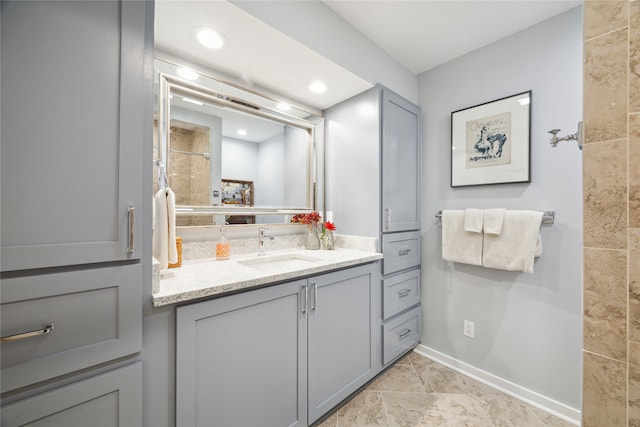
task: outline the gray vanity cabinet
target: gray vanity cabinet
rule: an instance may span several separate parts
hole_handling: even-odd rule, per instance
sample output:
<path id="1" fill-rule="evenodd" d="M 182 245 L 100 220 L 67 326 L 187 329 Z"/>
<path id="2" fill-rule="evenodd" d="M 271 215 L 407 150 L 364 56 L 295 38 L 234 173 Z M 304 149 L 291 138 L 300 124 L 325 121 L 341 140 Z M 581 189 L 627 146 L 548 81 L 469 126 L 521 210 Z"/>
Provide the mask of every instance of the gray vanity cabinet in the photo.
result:
<path id="1" fill-rule="evenodd" d="M 379 312 L 379 299 L 375 301 L 376 264 L 369 264 L 229 296 L 177 307 L 176 370 L 176 418 L 178 426 L 305 426 L 312 423 L 371 379 L 375 375 L 374 352 L 378 345 L 374 326 Z"/>
<path id="2" fill-rule="evenodd" d="M 387 366 L 421 340 L 420 266 L 421 144 L 421 109 L 380 84 L 373 88 L 330 108 L 324 112 L 326 128 L 326 209 L 332 212 L 337 228 L 344 234 L 378 238 L 378 250 L 384 254 L 381 271 L 382 279 L 379 289 L 385 309 L 379 332 L 383 345 L 379 356 L 381 365 Z"/>
<path id="3" fill-rule="evenodd" d="M 382 181 L 381 185 L 383 222 L 382 232 L 386 233 L 420 229 L 420 192 L 419 188 L 420 180 L 419 169 L 420 156 L 419 137 L 420 111 L 417 107 L 398 95 L 388 90 L 382 90 Z"/>
<path id="4" fill-rule="evenodd" d="M 216 426 L 255 427 L 306 426 L 306 304 L 302 290 L 307 284 L 306 279 L 285 284 L 183 306 L 177 307 L 176 354 L 176 425 L 210 427 Z"/>
<path id="5" fill-rule="evenodd" d="M 64 427 L 87 426 L 116 427 L 143 425 L 139 402 L 142 391 L 142 362 L 136 363 L 96 376 L 67 385 L 3 406 L 1 414 L 2 427 L 46 427 L 57 426 Z"/>
<path id="6" fill-rule="evenodd" d="M 308 361 L 309 423 L 313 422 L 355 391 L 377 373 L 377 359 L 375 355 L 379 345 L 376 329 L 380 298 L 376 298 L 377 292 L 376 283 L 377 276 L 373 268 L 374 264 L 363 266 L 310 278 L 310 309 L 308 316 Z"/>
<path id="7" fill-rule="evenodd" d="M 1 355 L 2 363 L 2 426 L 142 425 L 142 369 L 140 359 L 142 344 L 142 244 L 143 146 L 151 147 L 152 108 L 153 1 L 1 1 L 1 124 L 2 130 L 1 185 L 2 333 Z"/>
<path id="8" fill-rule="evenodd" d="M 142 182 L 145 71 L 143 62 L 145 3 L 136 1 L 3 1 L 1 12 L 1 87 L 2 154 L 1 159 L 2 228 L 1 243 L 2 271 L 8 271 L 112 261 L 140 259 L 141 223 L 135 224 L 135 218 L 141 218 Z"/>

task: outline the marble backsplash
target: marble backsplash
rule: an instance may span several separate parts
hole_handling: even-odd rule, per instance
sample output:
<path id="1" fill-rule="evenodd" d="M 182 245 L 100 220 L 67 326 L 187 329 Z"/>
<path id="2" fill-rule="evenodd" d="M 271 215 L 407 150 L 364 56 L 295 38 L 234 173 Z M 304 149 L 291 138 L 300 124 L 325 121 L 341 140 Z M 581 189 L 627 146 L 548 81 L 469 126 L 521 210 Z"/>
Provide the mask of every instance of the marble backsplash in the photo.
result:
<path id="1" fill-rule="evenodd" d="M 215 247 L 216 241 L 183 241 L 182 247 L 183 253 L 183 260 L 189 260 L 211 258 L 215 258 Z M 378 252 L 377 238 L 342 235 L 336 234 L 336 248 L 359 250 L 367 252 Z M 268 252 L 304 247 L 304 234 L 290 234 L 288 235 L 279 235 L 275 236 L 271 239 L 267 238 L 265 242 L 265 251 Z M 249 238 L 229 238 L 231 255 L 245 255 L 255 253 L 259 250 L 257 237 Z"/>

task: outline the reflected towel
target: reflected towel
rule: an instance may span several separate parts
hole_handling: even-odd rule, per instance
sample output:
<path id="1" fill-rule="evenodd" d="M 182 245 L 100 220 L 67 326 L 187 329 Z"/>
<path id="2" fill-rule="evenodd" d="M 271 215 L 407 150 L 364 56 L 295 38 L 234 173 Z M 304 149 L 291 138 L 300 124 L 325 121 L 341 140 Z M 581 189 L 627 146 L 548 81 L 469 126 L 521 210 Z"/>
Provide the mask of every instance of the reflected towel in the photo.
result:
<path id="1" fill-rule="evenodd" d="M 481 233 L 473 233 L 464 231 L 464 216 L 465 212 L 461 210 L 443 210 L 442 215 L 442 256 L 444 260 L 475 265 L 482 265 L 482 247 L 483 241 Z"/>
<path id="2" fill-rule="evenodd" d="M 154 210 L 155 216 L 153 246 L 153 255 L 160 263 L 160 269 L 167 269 L 169 263 L 177 263 L 178 257 L 176 243 L 175 220 L 175 195 L 171 189 L 167 188 L 157 192 L 154 198 Z"/>
<path id="3" fill-rule="evenodd" d="M 531 211 L 509 211 L 505 212 L 503 223 L 500 236 L 485 233 L 482 260 L 483 267 L 501 269 L 511 271 L 521 271 L 529 273 L 533 273 L 534 258 L 537 252 L 541 253 L 540 228 L 543 212 Z"/>
<path id="4" fill-rule="evenodd" d="M 488 234 L 500 235 L 506 209 L 500 209 L 485 209 L 484 212 L 483 222 L 484 224 L 484 232 Z"/>
<path id="5" fill-rule="evenodd" d="M 469 208 L 464 211 L 464 231 L 469 232 L 477 233 L 481 233 L 483 229 L 483 212 L 481 209 Z"/>

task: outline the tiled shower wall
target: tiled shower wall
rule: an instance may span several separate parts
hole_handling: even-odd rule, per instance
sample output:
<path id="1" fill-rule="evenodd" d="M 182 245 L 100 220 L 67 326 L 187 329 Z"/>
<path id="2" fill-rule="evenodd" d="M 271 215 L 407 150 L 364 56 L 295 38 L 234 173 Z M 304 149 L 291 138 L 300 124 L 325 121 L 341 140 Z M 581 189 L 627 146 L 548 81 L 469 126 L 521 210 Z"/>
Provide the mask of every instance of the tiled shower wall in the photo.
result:
<path id="1" fill-rule="evenodd" d="M 584 16 L 584 121 L 585 143 L 583 151 L 584 255 L 584 318 L 582 426 L 640 427 L 640 1 L 620 1 L 585 1 L 583 6 Z"/>

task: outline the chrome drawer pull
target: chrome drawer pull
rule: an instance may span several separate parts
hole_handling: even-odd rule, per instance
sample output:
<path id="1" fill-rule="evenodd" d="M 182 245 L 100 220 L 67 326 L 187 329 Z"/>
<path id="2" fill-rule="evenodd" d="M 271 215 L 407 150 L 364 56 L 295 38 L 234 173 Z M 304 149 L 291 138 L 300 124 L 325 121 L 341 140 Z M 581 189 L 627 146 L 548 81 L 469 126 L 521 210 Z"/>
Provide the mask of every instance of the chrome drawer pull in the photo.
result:
<path id="1" fill-rule="evenodd" d="M 398 251 L 399 256 L 403 256 L 409 254 L 411 251 L 411 249 L 407 248 L 403 248 Z"/>
<path id="2" fill-rule="evenodd" d="M 385 225 L 385 229 L 390 229 L 391 225 L 391 208 L 386 208 L 385 210 L 386 214 L 385 216 L 386 218 Z"/>
<path id="3" fill-rule="evenodd" d="M 18 334 L 11 335 L 0 338 L 0 342 L 6 342 L 19 340 L 23 339 L 37 336 L 46 335 L 53 331 L 54 327 L 54 322 L 43 325 L 42 329 L 32 331 Z"/>
<path id="4" fill-rule="evenodd" d="M 411 330 L 409 329 L 405 329 L 399 334 L 399 338 L 402 339 L 406 338 L 411 332 Z"/>
<path id="5" fill-rule="evenodd" d="M 409 289 L 405 289 L 398 292 L 398 297 L 401 298 L 407 296 L 412 291 Z"/>

